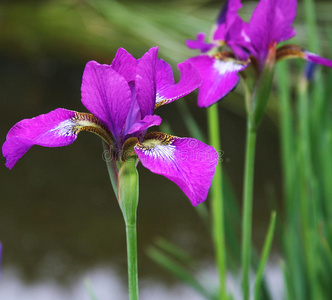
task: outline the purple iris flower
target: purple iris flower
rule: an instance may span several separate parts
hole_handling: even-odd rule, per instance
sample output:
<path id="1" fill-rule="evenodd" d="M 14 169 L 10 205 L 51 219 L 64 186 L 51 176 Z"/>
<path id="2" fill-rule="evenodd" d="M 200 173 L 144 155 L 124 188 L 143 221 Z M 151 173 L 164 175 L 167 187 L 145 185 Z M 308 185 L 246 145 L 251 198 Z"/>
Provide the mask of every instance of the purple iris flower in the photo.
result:
<path id="1" fill-rule="evenodd" d="M 255 9 L 250 20 L 249 24 L 243 22 L 237 13 L 242 6 L 240 0 L 227 0 L 218 18 L 216 30 L 214 31 L 212 43 L 204 43 L 205 34 L 200 33 L 197 37 L 197 41 L 187 41 L 187 47 L 194 49 L 199 49 L 203 52 L 211 51 L 207 54 L 190 58 L 187 60 L 193 63 L 202 76 L 202 84 L 199 89 L 198 98 L 198 106 L 203 107 L 210 106 L 225 96 L 235 87 L 239 80 L 238 72 L 242 71 L 249 65 L 250 61 L 257 70 L 258 77 L 267 63 L 274 65 L 274 62 L 282 59 L 293 58 L 301 58 L 314 63 L 332 67 L 332 61 L 321 57 L 313 53 L 307 51 L 296 45 L 286 45 L 276 49 L 277 45 L 281 42 L 292 38 L 296 33 L 292 26 L 292 24 L 296 16 L 297 0 L 261 0 Z M 227 52 L 218 52 L 220 47 L 226 44 L 233 52 Z"/>
<path id="2" fill-rule="evenodd" d="M 158 47 L 151 49 L 137 60 L 121 47 L 118 51 L 111 65 L 105 65 L 92 61 L 88 62 L 83 73 L 81 91 L 82 97 L 81 101 L 90 113 L 82 113 L 61 108 L 56 109 L 46 114 L 30 119 L 25 119 L 19 122 L 8 132 L 6 141 L 2 148 L 3 154 L 6 159 L 6 165 L 10 170 L 22 156 L 34 145 L 38 145 L 46 147 L 57 147 L 69 145 L 75 141 L 79 132 L 84 131 L 90 131 L 100 136 L 108 145 L 111 150 L 113 158 L 119 162 L 125 160 L 124 155 L 130 144 L 144 167 L 155 173 L 163 175 L 177 184 L 189 198 L 194 206 L 205 200 L 213 177 L 218 159 L 218 155 L 214 148 L 192 138 L 181 138 L 158 132 L 146 133 L 148 128 L 161 123 L 161 118 L 154 114 L 154 108 L 172 102 L 196 89 L 201 83 L 200 75 L 190 63 L 185 62 L 178 65 L 181 73 L 181 80 L 175 84 L 171 66 L 164 61 L 157 58 Z"/>
<path id="3" fill-rule="evenodd" d="M 261 0 L 255 9 L 250 20 L 248 32 L 251 42 L 251 47 L 252 55 L 256 61 L 259 68 L 258 71 L 261 71 L 268 58 L 269 51 L 273 51 L 279 43 L 287 40 L 295 36 L 296 32 L 292 26 L 294 20 L 296 16 L 297 0 Z M 296 45 L 286 45 L 277 49 L 274 59 L 278 61 L 282 59 L 293 58 L 301 58 L 314 63 L 332 67 L 332 61 L 321 57 L 313 53 L 307 51 Z"/>
<path id="4" fill-rule="evenodd" d="M 212 43 L 204 43 L 205 33 L 198 33 L 196 41 L 190 40 L 186 42 L 187 46 L 192 49 L 199 49 L 204 53 L 210 51 L 208 54 L 204 54 L 194 57 L 188 59 L 189 62 L 193 63 L 202 76 L 202 84 L 199 88 L 198 97 L 198 107 L 207 107 L 213 104 L 228 94 L 237 84 L 239 80 L 238 72 L 243 70 L 248 66 L 251 46 L 249 37 L 247 33 L 248 25 L 238 15 L 238 10 L 242 7 L 241 0 L 227 0 L 224 5 L 219 15 L 213 34 L 213 39 Z M 224 51 L 220 52 L 220 47 L 227 47 L 232 51 Z"/>

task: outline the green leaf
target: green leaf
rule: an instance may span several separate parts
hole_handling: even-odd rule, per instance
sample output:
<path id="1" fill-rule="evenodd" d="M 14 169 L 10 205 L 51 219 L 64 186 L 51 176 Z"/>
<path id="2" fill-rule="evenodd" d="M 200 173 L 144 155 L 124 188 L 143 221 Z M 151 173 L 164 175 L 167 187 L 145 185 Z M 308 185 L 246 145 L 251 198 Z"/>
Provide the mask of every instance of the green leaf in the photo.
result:
<path id="1" fill-rule="evenodd" d="M 265 268 L 269 255 L 273 239 L 275 226 L 276 216 L 276 212 L 272 212 L 271 218 L 269 226 L 267 235 L 265 240 L 262 254 L 257 273 L 256 278 L 254 289 L 254 298 L 255 300 L 259 300 L 262 282 L 264 272 Z"/>
<path id="2" fill-rule="evenodd" d="M 151 246 L 146 251 L 148 256 L 158 264 L 178 278 L 184 282 L 195 290 L 200 294 L 207 299 L 211 300 L 215 300 L 214 296 L 209 292 L 200 284 L 196 278 L 192 276 L 190 272 L 183 267 L 178 263 L 171 259 L 161 251 L 155 247 Z"/>

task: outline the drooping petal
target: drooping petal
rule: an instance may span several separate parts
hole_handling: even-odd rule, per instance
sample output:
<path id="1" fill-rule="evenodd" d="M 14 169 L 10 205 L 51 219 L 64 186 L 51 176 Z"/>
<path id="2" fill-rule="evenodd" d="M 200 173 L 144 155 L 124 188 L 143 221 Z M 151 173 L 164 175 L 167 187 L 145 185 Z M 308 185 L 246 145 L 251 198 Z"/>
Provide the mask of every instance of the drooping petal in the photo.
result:
<path id="1" fill-rule="evenodd" d="M 136 94 L 136 98 L 141 110 L 141 117 L 143 118 L 147 115 L 152 115 L 154 110 L 155 103 L 156 97 L 156 66 L 158 51 L 158 47 L 151 48 L 147 53 L 146 52 L 143 56 L 139 61 L 137 69 L 137 73 L 135 81 Z"/>
<path id="2" fill-rule="evenodd" d="M 171 68 L 166 62 L 162 61 L 157 63 L 157 88 L 156 103 L 156 107 L 172 102 L 190 93 L 194 90 L 200 86 L 202 81 L 199 73 L 193 65 L 188 62 L 184 62 L 177 65 L 179 69 L 181 74 L 180 81 L 176 84 L 174 84 L 173 74 L 172 73 Z M 168 73 L 167 77 L 164 76 Z"/>
<path id="3" fill-rule="evenodd" d="M 188 197 L 195 207 L 206 199 L 218 161 L 218 154 L 214 148 L 203 143 L 198 140 L 191 138 L 180 138 L 157 132 L 151 132 L 142 143 L 135 146 L 135 151 L 144 167 L 148 168 L 151 172 L 162 175 L 177 184 Z"/>
<path id="4" fill-rule="evenodd" d="M 316 54 L 306 51 L 304 51 L 304 59 L 305 59 L 316 64 L 318 64 L 326 66 L 332 68 L 332 60 L 327 59 L 320 56 Z"/>
<path id="5" fill-rule="evenodd" d="M 82 102 L 87 109 L 108 127 L 112 134 L 117 144 L 119 144 L 121 140 L 121 135 L 131 104 L 131 90 L 125 78 L 118 73 L 111 67 L 107 65 L 102 65 L 94 61 L 87 62 L 87 64 L 84 71 L 81 90 L 82 94 Z"/>
<path id="6" fill-rule="evenodd" d="M 238 72 L 244 70 L 247 66 L 249 62 L 243 62 L 232 59 L 224 58 L 219 59 L 205 55 L 194 57 L 187 60 L 193 64 L 199 72 L 202 79 L 202 83 L 198 90 L 198 107 L 207 107 L 213 104 L 225 96 L 235 87 L 239 80 Z"/>
<path id="7" fill-rule="evenodd" d="M 295 35 L 295 32 L 292 26 L 291 26 L 296 15 L 297 0 L 261 0 L 255 9 L 250 20 L 249 34 L 253 48 L 255 52 L 254 54 L 259 61 L 263 64 L 266 57 L 269 46 L 273 43 L 277 43 L 289 39 Z"/>
<path id="8" fill-rule="evenodd" d="M 133 81 L 135 80 L 137 64 L 137 60 L 129 53 L 123 48 L 119 48 L 116 53 L 115 57 L 112 62 L 111 66 L 115 71 L 121 75 L 129 82 L 129 81 Z"/>
<path id="9" fill-rule="evenodd" d="M 203 53 L 210 51 L 215 45 L 211 43 L 206 43 L 205 40 L 205 33 L 198 33 L 197 35 L 197 39 L 195 40 L 187 40 L 186 43 L 187 47 L 191 49 L 198 49 Z"/>
<path id="10" fill-rule="evenodd" d="M 323 65 L 332 68 L 332 60 L 327 59 L 320 56 L 314 53 L 312 53 L 304 49 L 297 45 L 291 45 L 293 44 L 289 45 L 285 45 L 277 49 L 276 59 L 279 61 L 283 59 L 297 58 L 301 58 L 313 63 Z"/>
<path id="11" fill-rule="evenodd" d="M 159 126 L 161 123 L 162 119 L 157 115 L 147 115 L 141 120 L 134 123 L 127 133 L 128 134 L 134 134 L 134 133 L 143 131 L 150 127 L 155 126 Z"/>
<path id="12" fill-rule="evenodd" d="M 67 146 L 75 141 L 79 132 L 84 130 L 87 131 L 91 131 L 101 136 L 106 142 L 111 143 L 107 130 L 93 115 L 85 113 L 78 113 L 74 111 L 59 108 L 48 113 L 29 119 L 24 119 L 13 126 L 8 133 L 6 140 L 2 148 L 3 155 L 6 159 L 6 165 L 10 170 L 16 163 L 33 145 L 37 145 L 47 147 L 56 147 Z"/>

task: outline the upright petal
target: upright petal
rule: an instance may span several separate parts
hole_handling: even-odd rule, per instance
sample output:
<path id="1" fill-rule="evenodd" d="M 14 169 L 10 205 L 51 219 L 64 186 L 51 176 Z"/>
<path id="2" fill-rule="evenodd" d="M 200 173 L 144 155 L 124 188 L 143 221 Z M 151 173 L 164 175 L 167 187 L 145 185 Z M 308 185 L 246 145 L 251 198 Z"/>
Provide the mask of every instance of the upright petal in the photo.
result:
<path id="1" fill-rule="evenodd" d="M 199 73 L 193 65 L 188 62 L 184 62 L 177 65 L 179 69 L 181 74 L 180 81 L 176 84 L 174 84 L 174 80 L 171 68 L 165 61 L 159 60 L 157 64 L 157 88 L 156 103 L 156 107 L 172 102 L 190 93 L 194 90 L 200 86 L 202 81 Z"/>
<path id="2" fill-rule="evenodd" d="M 117 144 L 119 144 L 121 140 L 121 135 L 131 104 L 131 93 L 130 88 L 125 78 L 107 65 L 102 65 L 94 61 L 90 61 L 86 66 L 84 71 L 81 90 L 82 94 L 82 102 L 87 109 L 107 126 L 111 132 Z"/>
<path id="3" fill-rule="evenodd" d="M 151 132 L 142 143 L 135 146 L 135 151 L 144 167 L 148 168 L 151 172 L 162 175 L 177 184 L 188 197 L 195 207 L 206 199 L 218 161 L 218 154 L 213 147 L 207 145 L 195 139 L 189 138 L 180 138 L 157 132 Z"/>
<path id="4" fill-rule="evenodd" d="M 24 119 L 13 126 L 8 133 L 6 140 L 2 148 L 3 155 L 6 159 L 6 165 L 10 170 L 16 163 L 33 145 L 37 145 L 47 147 L 56 147 L 67 146 L 75 141 L 79 132 L 83 130 L 87 131 L 91 131 L 99 135 L 110 144 L 111 142 L 107 130 L 103 126 L 93 115 L 84 113 L 78 113 L 73 111 L 60 108 L 46 114 L 40 115 L 31 119 Z"/>
<path id="5" fill-rule="evenodd" d="M 295 35 L 295 32 L 292 26 L 291 26 L 296 15 L 297 0 L 261 0 L 258 4 L 253 13 L 250 22 L 249 34 L 253 48 L 254 48 L 255 52 L 254 54 L 259 61 L 263 63 L 266 57 L 269 46 L 273 43 L 277 43 L 289 39 Z"/>
<path id="6" fill-rule="evenodd" d="M 252 48 L 250 38 L 248 34 L 249 26 L 250 25 L 246 23 L 239 17 L 238 16 L 229 29 L 226 38 L 226 42 L 228 46 L 232 49 L 237 59 L 243 60 L 247 60 L 252 52 Z"/>
<path id="7" fill-rule="evenodd" d="M 282 20 L 285 27 L 285 28 L 290 27 L 293 23 L 296 17 L 297 4 L 297 0 L 277 0 L 277 4 L 278 8 L 282 11 L 283 19 L 284 20 Z"/>
<path id="8" fill-rule="evenodd" d="M 222 40 L 226 41 L 227 39 L 228 31 L 233 27 L 235 22 L 242 21 L 239 17 L 238 14 L 238 10 L 242 7 L 241 0 L 226 0 L 226 1 L 218 17 L 217 22 L 218 27 L 217 28 L 214 34 L 213 40 Z"/>
<path id="9" fill-rule="evenodd" d="M 199 72 L 202 79 L 202 83 L 198 90 L 198 107 L 207 107 L 213 104 L 225 96 L 235 87 L 239 80 L 238 72 L 244 70 L 247 66 L 249 62 L 243 62 L 228 58 L 224 59 L 219 59 L 205 55 L 194 57 L 187 60 L 193 64 Z"/>
<path id="10" fill-rule="evenodd" d="M 174 78 L 172 69 L 170 65 L 162 59 L 158 59 L 156 65 L 156 85 L 157 91 L 162 89 L 166 87 L 174 84 Z"/>
<path id="11" fill-rule="evenodd" d="M 137 69 L 137 73 L 135 81 L 136 94 L 136 98 L 141 110 L 141 117 L 143 118 L 147 115 L 151 115 L 153 114 L 156 98 L 156 66 L 158 51 L 158 47 L 154 47 L 156 48 L 152 48 L 146 53 L 143 56 L 139 61 Z"/>
<path id="12" fill-rule="evenodd" d="M 119 48 L 116 53 L 115 57 L 112 62 L 111 66 L 115 71 L 121 75 L 129 82 L 129 81 L 133 81 L 135 80 L 137 64 L 137 60 L 129 53 L 123 48 Z"/>
<path id="13" fill-rule="evenodd" d="M 218 25 L 221 24 L 229 22 L 230 23 L 236 18 L 238 11 L 242 6 L 241 1 L 242 0 L 226 0 L 222 8 L 218 17 L 217 22 Z"/>

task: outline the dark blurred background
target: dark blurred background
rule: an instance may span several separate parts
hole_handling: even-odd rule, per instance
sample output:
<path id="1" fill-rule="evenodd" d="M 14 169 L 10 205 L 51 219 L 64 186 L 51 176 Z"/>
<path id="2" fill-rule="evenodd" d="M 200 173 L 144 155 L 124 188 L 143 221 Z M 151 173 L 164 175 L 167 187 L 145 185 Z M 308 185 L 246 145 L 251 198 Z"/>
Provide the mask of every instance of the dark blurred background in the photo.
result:
<path id="1" fill-rule="evenodd" d="M 1 190 L 0 211 L 0 240 L 3 245 L 2 277 L 0 283 L 0 300 L 27 299 L 89 299 L 82 283 L 85 277 L 90 278 L 97 293 L 99 288 L 105 290 L 100 299 L 110 299 L 106 295 L 112 285 L 113 299 L 126 299 L 126 251 L 124 222 L 108 178 L 100 139 L 94 135 L 83 133 L 73 145 L 61 148 L 45 148 L 34 146 L 10 172 L 4 165 L 4 158 L 0 167 Z M 185 47 L 185 40 L 196 36 L 199 31 L 208 33 L 222 5 L 222 1 L 152 1 L 61 0 L 57 1 L 1 1 L 0 11 L 0 142 L 4 143 L 8 130 L 20 119 L 33 117 L 60 107 L 80 111 L 86 111 L 80 101 L 81 75 L 88 60 L 96 60 L 100 63 L 110 63 L 119 47 L 124 47 L 138 59 L 151 47 L 159 45 L 159 56 L 172 64 L 176 77 L 179 75 L 176 64 L 198 53 Z M 182 290 L 181 284 L 147 257 L 144 250 L 159 236 L 166 238 L 191 254 L 197 264 L 196 270 L 217 281 L 213 264 L 213 246 L 207 230 L 189 201 L 177 186 L 163 177 L 151 173 L 140 166 L 140 200 L 138 214 L 139 277 L 146 294 L 144 299 L 162 299 L 163 290 L 177 291 L 177 299 L 194 297 L 189 291 Z M 255 185 L 254 228 L 255 242 L 261 246 L 269 216 L 269 202 L 278 205 L 281 195 L 279 150 L 276 99 L 272 99 L 267 116 L 259 133 Z M 218 105 L 220 110 L 222 149 L 224 153 L 222 164 L 228 175 L 239 204 L 241 196 L 245 129 L 245 108 L 243 103 L 241 85 Z M 177 103 L 160 108 L 157 112 L 163 119 L 162 131 L 179 136 L 189 136 L 182 107 Z M 196 92 L 178 101 L 184 101 L 205 135 L 206 132 L 206 111 L 196 107 Z M 327 29 L 331 24 L 331 3 L 322 1 L 317 4 L 323 46 Z M 296 26 L 299 44 L 305 40 L 300 4 Z M 256 2 L 245 1 L 245 8 L 240 12 L 247 21 Z"/>

